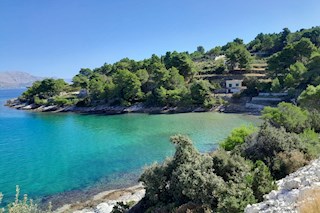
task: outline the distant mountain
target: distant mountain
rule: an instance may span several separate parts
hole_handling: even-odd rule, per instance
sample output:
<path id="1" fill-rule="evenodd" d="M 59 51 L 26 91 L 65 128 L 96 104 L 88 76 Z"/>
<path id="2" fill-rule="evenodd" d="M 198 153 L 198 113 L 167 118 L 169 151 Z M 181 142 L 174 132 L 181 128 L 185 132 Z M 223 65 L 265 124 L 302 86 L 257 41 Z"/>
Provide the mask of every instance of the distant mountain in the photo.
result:
<path id="1" fill-rule="evenodd" d="M 11 72 L 0 72 L 0 88 L 21 88 L 31 86 L 33 82 L 38 80 L 42 80 L 44 78 L 40 77 L 34 76 L 28 73 L 24 72 L 13 71 Z"/>

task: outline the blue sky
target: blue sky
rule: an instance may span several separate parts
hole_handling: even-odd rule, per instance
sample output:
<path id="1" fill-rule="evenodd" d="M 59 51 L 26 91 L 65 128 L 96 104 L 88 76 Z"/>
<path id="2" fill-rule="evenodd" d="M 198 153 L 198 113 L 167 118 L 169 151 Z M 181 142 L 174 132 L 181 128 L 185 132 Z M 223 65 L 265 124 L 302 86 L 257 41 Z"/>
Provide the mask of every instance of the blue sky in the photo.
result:
<path id="1" fill-rule="evenodd" d="M 78 72 L 81 67 L 95 68 L 101 66 L 104 62 L 112 63 L 122 58 L 127 57 L 139 60 L 149 57 L 154 53 L 160 55 L 172 50 L 193 52 L 200 45 L 204 46 L 206 50 L 218 45 L 223 45 L 237 37 L 241 38 L 248 42 L 261 32 L 267 33 L 280 32 L 285 26 L 293 31 L 314 26 L 320 25 L 320 0 L 314 0 L 241 0 L 227 0 L 223 1 L 205 0 L 88 0 L 0 0 L 0 71 L 25 71 L 38 76 L 52 76 L 66 78 L 70 78 Z"/>

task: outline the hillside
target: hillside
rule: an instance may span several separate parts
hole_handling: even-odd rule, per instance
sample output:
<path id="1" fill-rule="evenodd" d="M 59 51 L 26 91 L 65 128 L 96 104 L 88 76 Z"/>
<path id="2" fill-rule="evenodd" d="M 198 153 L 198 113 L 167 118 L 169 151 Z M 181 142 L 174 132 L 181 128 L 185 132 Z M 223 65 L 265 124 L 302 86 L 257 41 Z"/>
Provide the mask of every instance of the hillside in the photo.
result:
<path id="1" fill-rule="evenodd" d="M 38 80 L 42 80 L 44 78 L 34 76 L 30 74 L 25 72 L 14 71 L 12 72 L 0 72 L 0 88 L 19 88 L 31 86 L 33 82 Z"/>

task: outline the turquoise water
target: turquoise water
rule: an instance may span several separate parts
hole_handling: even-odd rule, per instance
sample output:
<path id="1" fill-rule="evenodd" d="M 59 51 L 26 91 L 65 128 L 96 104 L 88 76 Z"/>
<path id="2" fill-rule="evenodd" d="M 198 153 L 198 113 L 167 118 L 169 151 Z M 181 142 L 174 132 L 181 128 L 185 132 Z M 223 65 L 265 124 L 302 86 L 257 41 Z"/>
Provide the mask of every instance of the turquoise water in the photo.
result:
<path id="1" fill-rule="evenodd" d="M 243 124 L 258 123 L 257 117 L 235 114 L 205 113 L 196 113 L 161 115 L 129 114 L 112 116 L 67 114 L 37 113 L 15 110 L 3 106 L 5 100 L 19 95 L 23 90 L 0 90 L 0 191 L 4 193 L 7 199 L 14 196 L 16 184 L 20 185 L 23 193 L 28 193 L 31 197 L 36 198 L 54 195 L 59 193 L 76 191 L 81 192 L 113 188 L 135 184 L 143 167 L 155 161 L 161 161 L 174 153 L 174 147 L 169 141 L 170 136 L 179 133 L 189 135 L 198 149 L 203 152 L 213 150 L 218 142 L 224 139 L 232 129 Z"/>

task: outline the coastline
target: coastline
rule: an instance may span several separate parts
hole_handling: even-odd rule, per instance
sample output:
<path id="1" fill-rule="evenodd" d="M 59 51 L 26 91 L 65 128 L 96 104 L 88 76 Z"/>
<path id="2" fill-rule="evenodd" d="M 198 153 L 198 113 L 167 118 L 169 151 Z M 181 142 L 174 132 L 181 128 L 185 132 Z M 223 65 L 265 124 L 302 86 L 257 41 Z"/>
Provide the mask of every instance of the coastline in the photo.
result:
<path id="1" fill-rule="evenodd" d="M 83 107 L 78 107 L 74 105 L 65 107 L 54 105 L 48 106 L 32 104 L 20 102 L 17 98 L 6 100 L 5 106 L 19 110 L 24 110 L 38 112 L 64 113 L 69 112 L 83 114 L 91 114 L 114 115 L 132 113 L 158 114 L 174 114 L 179 113 L 202 112 L 215 112 L 232 113 L 236 113 L 256 115 L 260 115 L 260 110 L 253 109 L 247 108 L 242 104 L 222 105 L 215 106 L 209 109 L 201 107 L 196 107 L 192 106 L 188 107 L 146 107 L 141 103 L 130 106 L 131 107 L 117 106 L 102 105 Z"/>
<path id="2" fill-rule="evenodd" d="M 88 199 L 84 201 L 79 201 L 75 203 L 65 204 L 54 211 L 56 213 L 69 213 L 67 212 L 82 213 L 111 212 L 114 205 L 118 202 L 133 202 L 137 203 L 143 198 L 145 194 L 145 190 L 141 182 L 139 184 L 129 187 L 118 189 L 103 191 L 99 193 L 94 195 Z"/>

